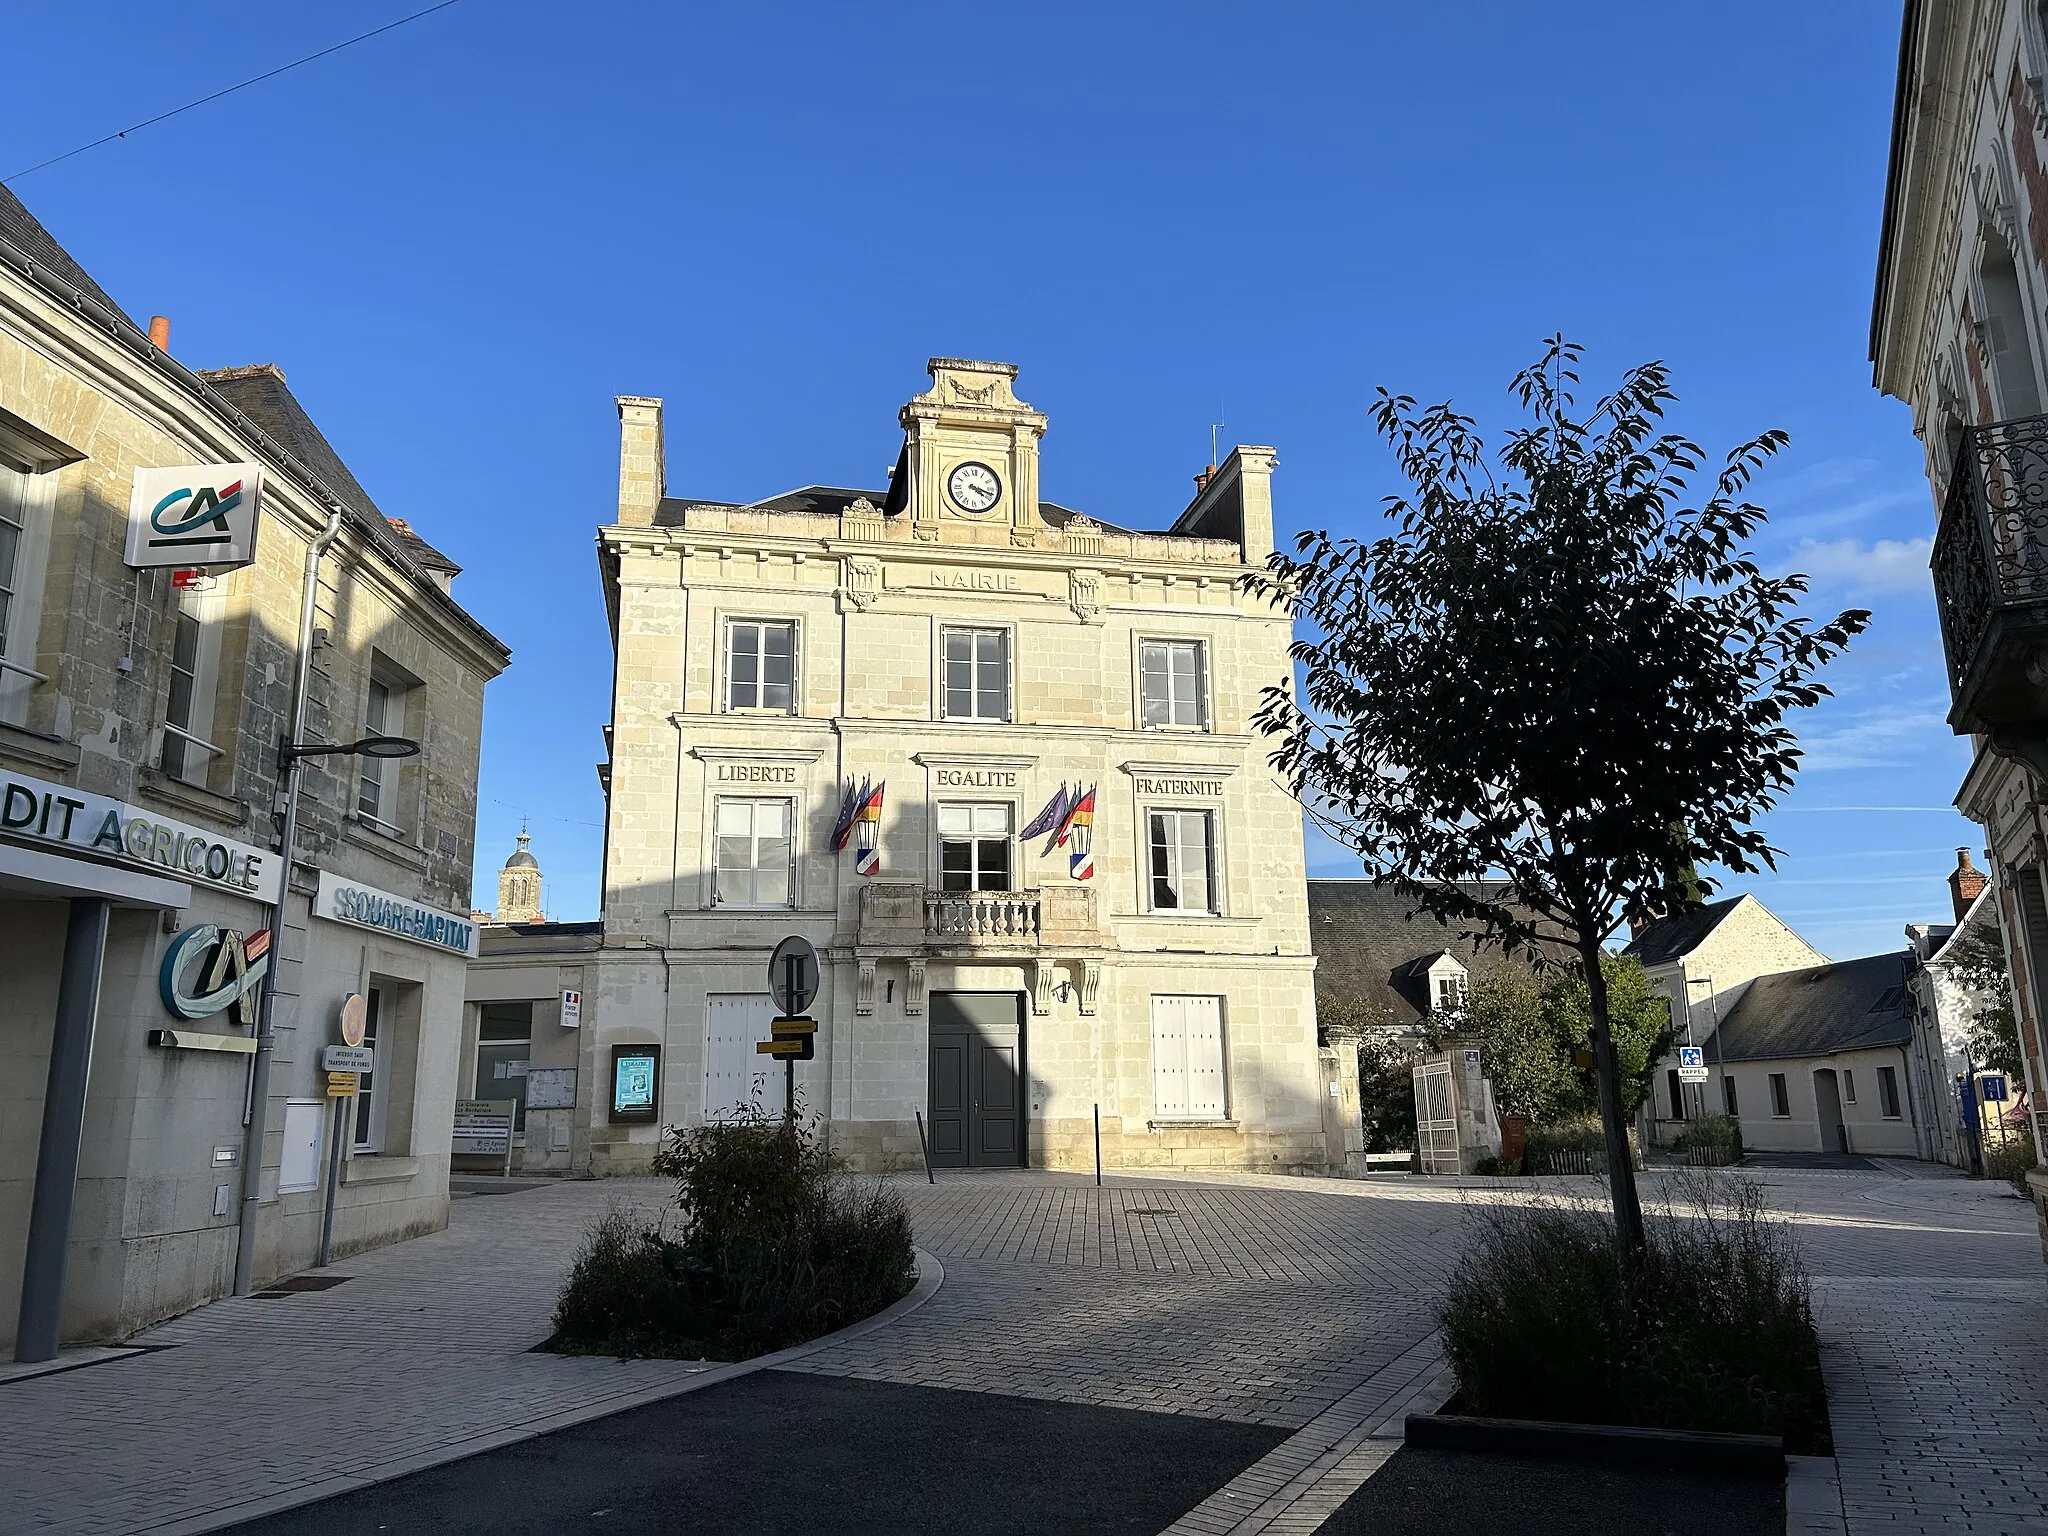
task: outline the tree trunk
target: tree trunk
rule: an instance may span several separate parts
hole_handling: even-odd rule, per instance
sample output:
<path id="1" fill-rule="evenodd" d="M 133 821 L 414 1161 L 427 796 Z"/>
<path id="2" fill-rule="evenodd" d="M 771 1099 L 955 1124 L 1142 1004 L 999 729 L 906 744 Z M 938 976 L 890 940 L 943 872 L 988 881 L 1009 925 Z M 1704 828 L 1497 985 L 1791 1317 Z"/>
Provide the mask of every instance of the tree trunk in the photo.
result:
<path id="1" fill-rule="evenodd" d="M 1592 1043 L 1604 1135 L 1612 1208 L 1625 1264 L 1632 1275 L 1638 1269 L 1645 1242 L 1644 1224 L 1631 1160 L 1619 1069 L 1609 1022 L 1608 997 L 1598 944 L 1580 950 L 1589 996 Z"/>

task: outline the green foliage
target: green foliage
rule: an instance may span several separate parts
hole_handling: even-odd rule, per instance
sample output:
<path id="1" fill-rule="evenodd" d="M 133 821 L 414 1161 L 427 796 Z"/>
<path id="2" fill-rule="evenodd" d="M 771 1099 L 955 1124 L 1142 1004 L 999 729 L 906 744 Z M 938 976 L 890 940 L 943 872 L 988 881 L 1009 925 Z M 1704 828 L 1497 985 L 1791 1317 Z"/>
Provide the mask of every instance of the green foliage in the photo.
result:
<path id="1" fill-rule="evenodd" d="M 1684 1161 L 1696 1166 L 1723 1166 L 1739 1162 L 1744 1154 L 1739 1123 L 1726 1115 L 1713 1114 L 1687 1121 L 1676 1139 L 1674 1149 Z"/>
<path id="2" fill-rule="evenodd" d="M 1967 1045 L 1978 1070 L 2003 1072 L 2016 1081 L 2024 1081 L 2024 1064 L 2001 927 L 1995 922 L 1974 924 L 1956 946 L 1950 979 L 1972 994 L 1973 1012 L 1967 1027 Z"/>
<path id="3" fill-rule="evenodd" d="M 803 1125 L 753 1114 L 727 1123 L 666 1129 L 654 1171 L 678 1180 L 675 1227 L 649 1226 L 613 1210 L 593 1227 L 559 1296 L 550 1348 L 565 1353 L 739 1359 L 800 1343 L 868 1316 L 908 1292 L 916 1276 L 909 1220 L 899 1195 L 879 1182 L 848 1177 Z"/>
<path id="4" fill-rule="evenodd" d="M 1383 1032 L 1361 1036 L 1358 1045 L 1361 1117 L 1367 1152 L 1407 1151 L 1416 1147 L 1417 1130 L 1413 1076 L 1416 1054 L 1407 1044 Z"/>
<path id="5" fill-rule="evenodd" d="M 1632 957 L 1606 955 L 1600 965 L 1606 982 L 1608 1013 L 1620 1079 L 1624 1117 L 1633 1118 L 1649 1091 L 1657 1062 L 1670 1052 L 1674 1040 L 1668 1000 L 1653 988 L 1641 963 Z M 1591 1040 L 1592 1018 L 1589 991 L 1581 974 L 1564 972 L 1547 978 L 1542 991 L 1542 1012 L 1550 1035 L 1564 1045 L 1568 1058 Z M 1584 1113 L 1598 1113 L 1597 1089 L 1590 1071 L 1578 1075 L 1579 1095 L 1572 1105 Z"/>
<path id="6" fill-rule="evenodd" d="M 2006 1181 L 2021 1195 L 2031 1199 L 2033 1194 L 2026 1178 L 2027 1172 L 2038 1165 L 2032 1136 L 2024 1130 L 2004 1141 L 1987 1140 L 1984 1149 L 1984 1177 Z"/>
<path id="7" fill-rule="evenodd" d="M 1524 1157 L 1526 1167 L 1533 1175 L 1596 1174 L 1606 1171 L 1606 1151 L 1603 1127 L 1596 1114 L 1583 1114 L 1579 1117 L 1532 1126 L 1529 1131 Z"/>
<path id="8" fill-rule="evenodd" d="M 1757 1186 L 1721 1176 L 1694 1175 L 1674 1208 L 1651 1212 L 1639 1281 L 1632 1295 L 1615 1234 L 1595 1212 L 1550 1201 L 1483 1208 L 1476 1239 L 1462 1260 L 1439 1312 L 1446 1352 L 1458 1375 L 1464 1412 L 1476 1415 L 1725 1432 L 1781 1434 L 1795 1454 L 1831 1452 L 1808 1278 L 1789 1224 L 1766 1215 Z"/>
<path id="9" fill-rule="evenodd" d="M 1524 1114 L 1536 1123 L 1598 1114 L 1597 1088 L 1592 1072 L 1576 1065 L 1577 1052 L 1590 1042 L 1591 1013 L 1588 989 L 1577 974 L 1555 972 L 1540 981 L 1511 973 L 1483 978 L 1473 987 L 1459 1030 L 1478 1037 L 1496 1102 L 1503 1112 Z M 1640 963 L 1631 957 L 1606 956 L 1602 961 L 1626 1113 L 1632 1116 L 1648 1092 L 1656 1064 L 1669 1050 L 1672 1039 L 1668 1001 L 1652 988 Z"/>

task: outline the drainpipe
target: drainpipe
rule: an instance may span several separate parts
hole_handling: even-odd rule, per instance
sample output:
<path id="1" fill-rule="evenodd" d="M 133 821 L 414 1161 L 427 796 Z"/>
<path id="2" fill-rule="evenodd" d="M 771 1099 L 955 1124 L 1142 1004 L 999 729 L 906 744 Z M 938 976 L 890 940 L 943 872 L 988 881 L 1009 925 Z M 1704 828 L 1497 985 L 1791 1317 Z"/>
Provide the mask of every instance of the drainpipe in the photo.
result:
<path id="1" fill-rule="evenodd" d="M 243 1192 L 233 1294 L 244 1297 L 252 1292 L 269 1098 L 270 1073 L 274 1055 L 274 1003 L 283 961 L 283 926 L 292 873 L 301 763 L 296 756 L 281 754 L 280 773 L 284 804 L 280 844 L 283 867 L 278 897 L 269 910 L 271 941 L 269 963 L 262 984 L 251 1084 L 251 1098 L 243 1152 Z M 305 556 L 292 719 L 286 742 L 295 745 L 303 740 L 309 701 L 309 683 L 319 570 L 322 558 L 339 534 L 342 518 L 339 508 L 330 510 L 325 529 L 310 542 Z"/>

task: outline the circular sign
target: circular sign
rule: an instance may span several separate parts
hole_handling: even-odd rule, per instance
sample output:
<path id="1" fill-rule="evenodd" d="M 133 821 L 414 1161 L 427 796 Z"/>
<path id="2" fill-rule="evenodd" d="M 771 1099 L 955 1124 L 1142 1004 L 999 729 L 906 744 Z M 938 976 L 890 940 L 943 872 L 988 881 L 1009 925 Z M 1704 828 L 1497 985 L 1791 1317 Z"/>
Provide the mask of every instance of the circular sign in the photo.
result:
<path id="1" fill-rule="evenodd" d="M 343 1043 L 351 1047 L 361 1046 L 366 1035 L 367 1015 L 366 999 L 361 995 L 352 993 L 347 996 L 341 1006 L 339 1017 L 339 1025 Z"/>
<path id="2" fill-rule="evenodd" d="M 817 995 L 821 975 L 819 959 L 814 946 L 805 938 L 793 935 L 784 939 L 776 948 L 769 963 L 769 988 L 778 1011 L 785 1016 L 802 1015 Z"/>

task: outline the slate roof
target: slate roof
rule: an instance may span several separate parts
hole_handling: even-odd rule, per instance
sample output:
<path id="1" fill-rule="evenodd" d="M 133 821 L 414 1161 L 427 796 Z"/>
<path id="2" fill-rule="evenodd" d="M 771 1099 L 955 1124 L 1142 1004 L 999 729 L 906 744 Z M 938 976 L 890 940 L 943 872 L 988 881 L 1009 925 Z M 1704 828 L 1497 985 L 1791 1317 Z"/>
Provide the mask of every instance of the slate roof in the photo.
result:
<path id="1" fill-rule="evenodd" d="M 1356 998 L 1384 1008 L 1403 1024 L 1419 1021 L 1429 1009 L 1425 976 L 1430 962 L 1448 952 L 1464 965 L 1474 983 L 1497 973 L 1530 974 L 1526 961 L 1457 937 L 1455 930 L 1429 914 L 1414 912 L 1412 900 L 1395 889 L 1356 879 L 1311 879 L 1307 882 L 1310 946 L 1317 959 L 1315 989 L 1319 1005 Z"/>
<path id="2" fill-rule="evenodd" d="M 462 568 L 421 538 L 407 521 L 383 514 L 286 385 L 285 372 L 275 364 L 266 363 L 197 372 L 199 377 L 358 509 L 382 517 L 407 551 L 420 565 L 455 575 Z"/>
<path id="3" fill-rule="evenodd" d="M 1749 1061 L 1818 1056 L 1839 1052 L 1909 1044 L 1913 1032 L 1905 980 L 1910 951 L 1900 951 L 1757 977 L 1721 1021 L 1719 1042 L 1709 1041 L 1708 1060 Z"/>
<path id="4" fill-rule="evenodd" d="M 890 508 L 891 492 L 812 485 L 785 492 L 757 502 L 741 503 L 714 499 L 663 497 L 656 510 L 654 527 L 682 527 L 687 507 L 704 506 L 735 510 L 839 516 L 857 499 L 864 498 L 885 516 L 900 515 L 900 510 Z M 1037 505 L 1041 517 L 1049 526 L 1062 528 L 1080 512 L 1042 499 Z M 1135 531 L 1094 518 L 1090 519 L 1109 532 L 1128 533 Z"/>
<path id="5" fill-rule="evenodd" d="M 1639 959 L 1646 969 L 1675 961 L 1702 943 L 1743 898 L 1739 896 L 1708 904 L 1682 915 L 1655 919 L 1631 939 L 1622 953 Z"/>
<path id="6" fill-rule="evenodd" d="M 23 251 L 30 259 L 71 287 L 83 292 L 132 325 L 133 321 L 35 218 L 10 190 L 0 184 L 0 236 Z"/>

